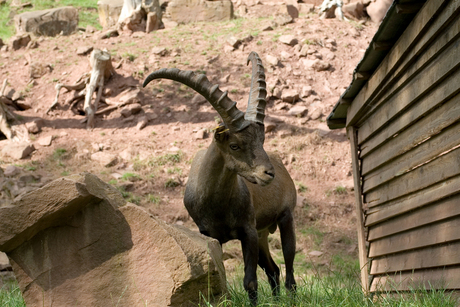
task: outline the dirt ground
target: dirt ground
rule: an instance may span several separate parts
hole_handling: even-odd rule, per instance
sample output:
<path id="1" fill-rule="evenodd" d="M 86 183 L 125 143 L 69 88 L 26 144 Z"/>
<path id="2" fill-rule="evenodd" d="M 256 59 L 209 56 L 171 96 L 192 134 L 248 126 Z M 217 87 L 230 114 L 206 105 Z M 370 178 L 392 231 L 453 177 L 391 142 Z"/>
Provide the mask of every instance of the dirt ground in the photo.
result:
<path id="1" fill-rule="evenodd" d="M 0 52 L 0 81 L 8 79 L 8 88 L 22 93 L 23 103 L 31 106 L 29 110 L 14 111 L 24 123 L 40 120 L 41 132 L 29 136 L 36 149 L 27 159 L 13 160 L 7 156 L 2 156 L 2 168 L 12 165 L 19 167 L 22 174 L 33 174 L 36 181 L 26 185 L 35 188 L 59 177 L 84 171 L 91 172 L 120 189 L 127 199 L 144 207 L 167 222 L 183 224 L 193 229 L 197 229 L 184 208 L 182 201 L 191 161 L 195 153 L 210 144 L 217 114 L 209 104 L 196 98 L 192 90 L 171 81 L 154 81 L 144 89 L 140 86 L 147 74 L 162 67 L 175 67 L 186 70 L 204 71 L 210 80 L 229 92 L 229 96 L 238 103 L 238 108 L 244 111 L 249 89 L 251 68 L 245 64 L 250 51 L 256 51 L 263 60 L 270 92 L 266 112 L 268 121 L 274 125 L 266 135 L 265 150 L 277 152 L 282 158 L 298 189 L 299 201 L 296 210 L 297 244 L 296 270 L 299 276 L 306 274 L 317 264 L 334 270 L 332 260 L 337 254 L 344 258 L 357 259 L 356 231 L 349 144 L 344 130 L 329 131 L 324 120 L 351 80 L 353 69 L 361 58 L 377 28 L 374 23 L 331 19 L 320 20 L 318 14 L 302 12 L 293 23 L 265 28 L 272 23 L 277 2 L 259 1 L 248 8 L 243 18 L 217 23 L 201 23 L 175 26 L 167 21 L 165 29 L 147 34 L 139 32 L 122 34 L 108 39 L 100 39 L 102 32 L 92 33 L 81 31 L 73 35 L 53 38 L 37 38 L 39 48 Z M 107 82 L 103 97 L 110 102 L 117 102 L 125 90 L 137 90 L 142 110 L 132 116 L 121 108 L 98 115 L 95 129 L 88 131 L 83 121 L 82 102 L 72 107 L 65 101 L 74 95 L 62 89 L 58 107 L 45 114 L 55 97 L 57 83 L 73 83 L 84 73 L 90 71 L 88 55 L 77 55 L 76 49 L 83 46 L 109 50 L 114 66 L 121 63 L 114 76 Z M 272 96 L 277 91 L 295 90 L 300 93 L 311 85 L 312 93 L 292 104 Z M 30 81 L 30 68 L 33 63 L 51 64 L 52 70 Z M 119 158 L 108 167 L 90 157 L 99 151 Z M 306 68 L 305 60 L 319 59 L 330 66 L 324 71 Z M 241 255 L 237 242 L 226 247 L 228 257 L 239 263 Z M 302 117 L 289 115 L 289 111 L 294 105 L 307 107 L 308 113 Z M 298 42 L 294 47 L 278 41 L 282 35 L 293 35 Z M 280 252 L 279 238 L 275 235 L 271 241 L 273 253 L 279 258 Z M 234 51 L 228 42 L 230 35 L 243 40 Z M 138 122 L 143 116 L 149 120 L 144 129 L 137 129 Z M 54 137 L 50 146 L 40 145 L 40 141 L 49 136 Z M 278 64 L 268 64 L 267 55 L 277 57 Z M 208 134 L 203 140 L 197 135 L 203 128 Z M 301 46 L 309 46 L 305 58 L 301 54 Z M 101 102 L 100 109 L 108 107 Z M 0 148 L 8 141 L 2 140 Z"/>

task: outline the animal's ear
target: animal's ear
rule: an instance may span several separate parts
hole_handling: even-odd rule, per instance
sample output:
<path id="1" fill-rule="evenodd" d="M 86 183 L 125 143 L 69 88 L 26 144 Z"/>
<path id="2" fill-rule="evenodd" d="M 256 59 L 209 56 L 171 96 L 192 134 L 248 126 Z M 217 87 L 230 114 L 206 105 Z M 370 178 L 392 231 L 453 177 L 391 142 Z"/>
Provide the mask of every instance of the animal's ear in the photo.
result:
<path id="1" fill-rule="evenodd" d="M 226 141 L 224 140 L 228 139 L 228 133 L 229 129 L 228 129 L 223 125 L 221 125 L 216 128 L 215 127 L 214 137 L 216 141 L 221 142 Z"/>

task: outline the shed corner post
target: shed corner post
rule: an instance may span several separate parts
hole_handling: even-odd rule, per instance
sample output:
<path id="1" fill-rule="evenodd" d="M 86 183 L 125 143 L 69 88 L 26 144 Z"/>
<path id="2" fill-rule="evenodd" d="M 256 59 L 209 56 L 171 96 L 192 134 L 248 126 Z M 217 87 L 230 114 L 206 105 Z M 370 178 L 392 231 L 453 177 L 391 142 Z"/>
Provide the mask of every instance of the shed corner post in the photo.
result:
<path id="1" fill-rule="evenodd" d="M 352 126 L 347 126 L 347 134 L 350 141 L 352 162 L 352 170 L 354 183 L 355 205 L 357 221 L 358 246 L 361 277 L 361 285 L 366 296 L 369 292 L 369 265 L 367 255 L 364 222 L 362 190 L 358 149 L 357 138 L 357 129 Z"/>

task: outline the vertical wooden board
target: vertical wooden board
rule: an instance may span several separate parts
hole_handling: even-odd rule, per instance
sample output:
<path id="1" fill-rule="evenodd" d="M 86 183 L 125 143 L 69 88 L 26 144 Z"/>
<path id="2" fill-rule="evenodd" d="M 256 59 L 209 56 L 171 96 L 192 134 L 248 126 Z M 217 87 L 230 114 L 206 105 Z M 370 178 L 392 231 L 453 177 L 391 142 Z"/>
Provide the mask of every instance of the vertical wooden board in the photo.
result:
<path id="1" fill-rule="evenodd" d="M 363 192 L 366 193 L 370 190 L 396 177 L 401 175 L 422 164 L 438 156 L 443 153 L 460 145 L 460 140 L 459 136 L 460 132 L 460 121 L 439 133 L 418 146 L 398 157 L 390 163 L 385 165 L 378 169 L 364 176 L 363 185 Z"/>
<path id="2" fill-rule="evenodd" d="M 407 272 L 388 275 L 387 274 L 375 276 L 371 285 L 371 292 L 403 291 L 439 289 L 443 290 L 456 289 L 460 289 L 460 267 L 445 267 L 447 268 L 429 269 L 412 272 Z"/>
<path id="3" fill-rule="evenodd" d="M 430 224 L 424 227 L 411 230 L 370 242 L 369 253 L 369 257 L 373 258 L 414 249 L 446 243 L 457 240 L 460 240 L 460 218 L 455 218 L 447 220 L 438 223 Z"/>
<path id="4" fill-rule="evenodd" d="M 396 272 L 448 266 L 453 265 L 460 265 L 460 242 L 455 242 L 450 244 L 430 247 L 423 249 L 411 251 L 409 252 L 396 254 L 385 257 L 373 259 L 371 267 L 370 275 L 390 274 Z"/>
<path id="5" fill-rule="evenodd" d="M 417 102 L 417 110 L 422 111 L 419 106 L 420 102 L 416 101 L 428 95 L 436 96 L 437 100 L 431 104 L 430 108 L 454 93 L 458 91 L 459 87 L 451 87 L 451 93 L 438 92 L 434 94 L 428 92 L 438 87 L 444 78 L 456 72 L 460 62 L 460 46 L 454 42 L 459 42 L 460 20 L 457 20 L 455 29 L 458 33 L 447 48 L 429 59 L 429 64 L 420 69 L 415 72 L 408 68 L 404 73 L 405 78 L 398 80 L 393 88 L 387 91 L 388 98 L 360 125 L 359 144 L 361 144 L 370 137 L 375 134 L 389 122 L 395 118 L 411 105 Z M 392 133 L 391 129 L 386 128 L 387 132 Z M 419 66 L 418 60 L 413 66 Z M 389 135 L 399 132 L 397 131 Z M 362 156 L 366 155 L 363 152 Z"/>
<path id="6" fill-rule="evenodd" d="M 380 204 L 420 190 L 460 174 L 460 147 L 429 162 L 382 185 L 365 194 L 364 198 L 369 207 L 372 207 Z"/>
<path id="7" fill-rule="evenodd" d="M 372 242 L 376 240 L 405 231 L 429 224 L 460 215 L 460 194 L 448 198 L 440 201 L 420 208 L 416 210 L 403 214 L 397 216 L 389 220 L 368 228 L 368 241 Z"/>
<path id="8" fill-rule="evenodd" d="M 415 209 L 454 195 L 459 194 L 460 180 L 460 175 L 442 182 L 428 188 L 394 201 L 390 202 L 386 204 L 368 209 L 366 213 L 366 221 L 365 226 L 369 227 L 396 216 Z"/>
<path id="9" fill-rule="evenodd" d="M 367 175 L 367 174 L 392 160 L 410 150 L 429 138 L 441 132 L 442 130 L 460 120 L 460 95 L 458 94 L 453 98 L 418 121 L 416 125 L 411 126 L 381 146 L 378 150 L 374 151 L 364 158 L 362 160 L 362 175 Z"/>
<path id="10" fill-rule="evenodd" d="M 409 26 L 405 30 L 396 44 L 384 60 L 366 85 L 355 98 L 352 104 L 348 110 L 347 121 L 347 126 L 354 125 L 362 115 L 374 107 L 366 105 L 371 101 L 378 99 L 378 94 L 386 93 L 387 87 L 382 85 L 391 77 L 395 79 L 399 76 L 393 74 L 398 67 L 403 71 L 424 48 L 435 38 L 438 31 L 442 28 L 445 21 L 441 19 L 433 25 L 433 21 L 438 14 L 444 9 L 446 2 L 442 1 L 428 1 L 420 11 Z M 426 30 L 432 28 L 430 32 Z M 426 35 L 426 38 L 422 38 Z"/>
<path id="11" fill-rule="evenodd" d="M 358 155 L 357 138 L 357 130 L 353 127 L 348 127 L 347 130 L 348 138 L 350 139 L 350 143 L 352 160 L 352 165 L 354 184 L 355 204 L 357 220 L 357 227 L 359 256 L 361 279 L 361 284 L 364 292 L 367 293 L 369 290 L 368 273 L 369 269 L 368 265 L 366 241 L 365 239 L 364 220 L 363 210 L 361 182 L 360 169 L 360 163 Z"/>

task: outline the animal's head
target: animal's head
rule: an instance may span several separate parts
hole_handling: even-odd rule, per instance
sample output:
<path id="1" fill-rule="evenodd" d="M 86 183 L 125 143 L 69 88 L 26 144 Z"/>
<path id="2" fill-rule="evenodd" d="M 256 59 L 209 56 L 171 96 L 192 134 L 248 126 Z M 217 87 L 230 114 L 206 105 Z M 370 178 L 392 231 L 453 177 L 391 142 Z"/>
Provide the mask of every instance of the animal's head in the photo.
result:
<path id="1" fill-rule="evenodd" d="M 248 58 L 248 63 L 252 61 L 252 74 L 251 87 L 247 109 L 245 113 L 237 109 L 236 103 L 227 96 L 228 92 L 222 92 L 217 85 L 212 85 L 204 74 L 197 74 L 192 71 L 182 71 L 178 69 L 161 69 L 150 74 L 143 83 L 144 88 L 151 80 L 162 78 L 178 81 L 192 88 L 206 98 L 219 114 L 223 121 L 223 125 L 218 127 L 215 132 L 214 139 L 225 158 L 227 166 L 251 182 L 266 185 L 274 179 L 274 169 L 263 147 L 264 141 L 264 127 L 266 87 L 264 69 L 260 58 L 255 52 L 251 52 Z"/>

